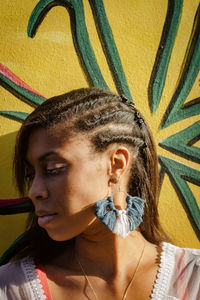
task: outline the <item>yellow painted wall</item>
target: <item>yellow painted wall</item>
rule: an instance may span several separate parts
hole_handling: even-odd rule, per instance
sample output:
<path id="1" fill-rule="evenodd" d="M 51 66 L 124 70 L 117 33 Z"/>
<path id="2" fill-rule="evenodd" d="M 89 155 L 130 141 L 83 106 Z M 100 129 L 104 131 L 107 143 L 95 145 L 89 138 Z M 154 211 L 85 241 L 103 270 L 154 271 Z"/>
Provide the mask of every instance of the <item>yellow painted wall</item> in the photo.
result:
<path id="1" fill-rule="evenodd" d="M 107 15 L 114 37 L 130 89 L 136 105 L 143 113 L 149 122 L 157 144 L 161 140 L 187 127 L 200 119 L 199 115 L 176 123 L 163 130 L 158 129 L 160 122 L 175 89 L 191 31 L 199 0 L 184 0 L 182 15 L 178 32 L 172 54 L 161 103 L 156 113 L 151 115 L 147 99 L 147 90 L 166 15 L 168 0 L 142 0 L 138 1 L 126 0 L 104 0 Z M 26 31 L 29 18 L 31 13 L 38 1 L 6 0 L 1 2 L 0 17 L 0 62 L 30 86 L 48 98 L 77 88 L 89 86 L 79 63 L 72 39 L 69 16 L 67 10 L 63 7 L 55 7 L 46 16 L 33 39 L 28 37 Z M 162 223 L 164 227 L 170 234 L 177 245 L 188 247 L 199 247 L 199 242 L 177 195 L 167 175 L 165 175 L 161 191 L 159 203 L 159 210 Z M 17 193 L 12 180 L 12 156 L 16 133 L 21 124 L 0 116 L 0 198 L 9 198 L 16 197 Z M 115 87 L 96 29 L 89 2 L 84 0 L 85 19 L 90 39 L 103 76 L 111 90 L 116 91 Z M 16 236 L 23 232 L 26 214 L 10 216 L 0 216 L 0 254 L 6 249 Z M 31 113 L 32 108 L 18 99 L 5 89 L 0 87 L 0 110 L 17 110 Z M 158 153 L 177 160 L 200 171 L 199 164 L 187 160 L 158 147 Z M 197 78 L 186 101 L 199 97 L 199 75 Z M 192 191 L 199 202 L 200 187 L 189 184 Z M 196 146 L 200 147 L 200 142 L 196 142 Z"/>

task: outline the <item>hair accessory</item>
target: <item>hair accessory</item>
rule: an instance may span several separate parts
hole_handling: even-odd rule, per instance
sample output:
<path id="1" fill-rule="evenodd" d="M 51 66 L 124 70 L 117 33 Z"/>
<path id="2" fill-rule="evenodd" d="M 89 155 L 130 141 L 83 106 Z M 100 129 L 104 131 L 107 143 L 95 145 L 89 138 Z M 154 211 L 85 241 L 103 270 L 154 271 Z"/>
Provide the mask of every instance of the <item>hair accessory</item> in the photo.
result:
<path id="1" fill-rule="evenodd" d="M 144 119 L 142 118 L 140 113 L 138 112 L 140 111 L 135 111 L 134 115 L 134 119 L 136 123 L 137 123 L 140 128 L 141 128 L 142 124 L 144 123 Z"/>
<path id="2" fill-rule="evenodd" d="M 114 233 L 124 238 L 132 231 L 136 229 L 140 225 L 142 221 L 142 217 L 144 213 L 144 204 L 146 201 L 138 197 L 127 194 L 126 200 L 127 204 L 126 209 L 118 210 L 115 206 L 113 202 L 113 198 L 114 197 L 110 196 L 106 199 L 97 201 L 94 211 L 96 216 L 100 219 L 102 223 Z"/>
<path id="3" fill-rule="evenodd" d="M 134 103 L 133 102 L 128 100 L 122 93 L 120 96 L 120 97 L 123 103 L 127 105 L 127 106 L 131 108 L 134 113 L 134 120 L 138 125 L 141 129 L 142 124 L 144 123 L 144 119 L 142 117 L 140 113 L 136 108 Z"/>
<path id="4" fill-rule="evenodd" d="M 126 97 L 124 94 L 121 94 L 120 97 L 123 103 L 124 103 L 128 106 L 133 110 L 137 109 L 135 108 L 135 104 L 131 101 L 127 100 L 129 99 L 127 98 Z"/>
<path id="5" fill-rule="evenodd" d="M 140 150 L 142 150 L 146 148 L 147 148 L 147 146 L 146 142 L 142 142 L 144 143 L 140 146 Z"/>

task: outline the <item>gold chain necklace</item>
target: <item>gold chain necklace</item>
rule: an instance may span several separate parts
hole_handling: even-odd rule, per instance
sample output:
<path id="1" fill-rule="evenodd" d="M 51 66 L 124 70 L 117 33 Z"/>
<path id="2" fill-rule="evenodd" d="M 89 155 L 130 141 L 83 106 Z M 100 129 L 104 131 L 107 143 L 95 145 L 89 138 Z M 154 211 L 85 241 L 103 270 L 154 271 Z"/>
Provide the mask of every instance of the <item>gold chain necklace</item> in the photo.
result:
<path id="1" fill-rule="evenodd" d="M 144 244 L 139 258 L 134 272 L 132 277 L 128 285 L 125 290 L 124 294 L 122 298 L 122 300 L 126 299 L 127 294 L 131 285 L 133 282 L 140 265 L 144 252 L 146 244 L 144 239 Z M 87 275 L 86 274 L 82 264 L 81 263 L 78 257 L 75 254 L 75 258 L 81 269 L 83 274 L 91 289 L 96 299 L 96 300 L 100 300 L 99 299 Z"/>

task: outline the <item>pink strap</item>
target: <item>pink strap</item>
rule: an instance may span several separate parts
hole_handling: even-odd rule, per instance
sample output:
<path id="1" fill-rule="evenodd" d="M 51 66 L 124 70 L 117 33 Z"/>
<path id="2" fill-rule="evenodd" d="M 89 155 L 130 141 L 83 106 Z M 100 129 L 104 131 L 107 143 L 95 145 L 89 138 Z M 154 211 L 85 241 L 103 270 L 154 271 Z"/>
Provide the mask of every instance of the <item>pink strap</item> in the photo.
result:
<path id="1" fill-rule="evenodd" d="M 45 295 L 46 296 L 46 300 L 53 300 L 50 289 L 48 283 L 46 274 L 43 267 L 40 265 L 38 266 L 36 266 L 36 271 L 41 284 Z"/>

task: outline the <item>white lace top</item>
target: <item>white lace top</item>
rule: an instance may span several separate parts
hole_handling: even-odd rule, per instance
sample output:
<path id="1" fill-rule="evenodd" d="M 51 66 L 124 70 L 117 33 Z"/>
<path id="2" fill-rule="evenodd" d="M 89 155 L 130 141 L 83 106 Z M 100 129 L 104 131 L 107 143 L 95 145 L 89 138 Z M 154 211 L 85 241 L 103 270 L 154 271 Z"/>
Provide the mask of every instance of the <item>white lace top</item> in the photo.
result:
<path id="1" fill-rule="evenodd" d="M 159 268 L 151 297 L 151 300 L 200 300 L 200 250 L 194 249 L 183 249 L 164 242 L 162 245 L 162 249 Z M 0 300 L 40 300 L 44 299 L 49 300 L 53 300 L 49 289 L 45 272 L 40 268 L 36 267 L 32 258 L 26 257 L 21 260 L 7 264 L 1 267 L 0 268 Z"/>

